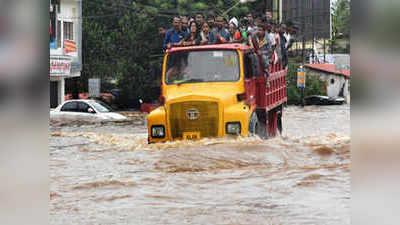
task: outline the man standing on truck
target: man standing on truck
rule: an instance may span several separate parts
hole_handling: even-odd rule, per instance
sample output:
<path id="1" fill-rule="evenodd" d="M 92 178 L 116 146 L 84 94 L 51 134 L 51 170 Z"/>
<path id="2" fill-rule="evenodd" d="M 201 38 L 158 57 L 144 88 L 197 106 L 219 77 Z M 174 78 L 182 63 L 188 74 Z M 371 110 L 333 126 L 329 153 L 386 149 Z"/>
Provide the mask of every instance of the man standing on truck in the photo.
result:
<path id="1" fill-rule="evenodd" d="M 165 38 L 163 46 L 164 50 L 167 49 L 171 48 L 171 47 L 183 44 L 184 36 L 185 36 L 181 29 L 180 30 L 181 21 L 179 17 L 174 17 L 172 22 L 173 28 L 172 28 L 166 31 Z"/>
<path id="2" fill-rule="evenodd" d="M 285 68 L 288 62 L 287 55 L 287 51 L 286 47 L 287 40 L 285 36 L 284 37 L 284 33 L 286 29 L 286 25 L 284 24 L 282 24 L 278 32 L 280 40 L 281 54 L 281 65 Z"/>
<path id="3" fill-rule="evenodd" d="M 257 26 L 255 26 L 254 21 L 254 19 L 252 13 L 248 13 L 247 16 L 247 22 L 248 20 L 247 28 L 247 32 L 249 32 L 251 34 L 256 34 L 257 32 Z"/>
<path id="4" fill-rule="evenodd" d="M 259 47 L 258 45 L 261 54 L 263 67 L 265 74 L 268 75 L 269 73 L 269 63 L 270 57 L 272 54 L 272 44 L 267 34 L 266 33 L 266 27 L 265 23 L 259 23 L 257 29 L 258 29 L 257 36 L 257 41 L 259 45 Z"/>

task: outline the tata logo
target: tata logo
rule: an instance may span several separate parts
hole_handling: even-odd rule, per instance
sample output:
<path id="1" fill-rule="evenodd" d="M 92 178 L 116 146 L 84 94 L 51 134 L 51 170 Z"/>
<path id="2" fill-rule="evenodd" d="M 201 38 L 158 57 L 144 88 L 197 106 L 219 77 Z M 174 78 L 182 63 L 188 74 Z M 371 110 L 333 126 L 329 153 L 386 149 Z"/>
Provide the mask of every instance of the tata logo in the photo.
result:
<path id="1" fill-rule="evenodd" d="M 200 114 L 200 113 L 197 109 L 191 108 L 192 109 L 188 109 L 186 112 L 186 116 L 188 120 L 197 120 L 199 118 Z"/>

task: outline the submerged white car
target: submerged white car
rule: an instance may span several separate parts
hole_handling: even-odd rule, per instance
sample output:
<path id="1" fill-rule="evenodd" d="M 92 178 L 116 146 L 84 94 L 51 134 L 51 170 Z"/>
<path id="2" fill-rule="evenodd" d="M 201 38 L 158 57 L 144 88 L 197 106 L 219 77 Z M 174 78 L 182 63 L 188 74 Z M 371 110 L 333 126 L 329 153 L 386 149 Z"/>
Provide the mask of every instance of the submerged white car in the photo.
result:
<path id="1" fill-rule="evenodd" d="M 128 118 L 118 113 L 113 112 L 112 108 L 103 102 L 95 100 L 71 100 L 63 103 L 53 110 L 50 111 L 50 119 L 73 120 L 96 121 L 121 121 L 126 120 Z"/>

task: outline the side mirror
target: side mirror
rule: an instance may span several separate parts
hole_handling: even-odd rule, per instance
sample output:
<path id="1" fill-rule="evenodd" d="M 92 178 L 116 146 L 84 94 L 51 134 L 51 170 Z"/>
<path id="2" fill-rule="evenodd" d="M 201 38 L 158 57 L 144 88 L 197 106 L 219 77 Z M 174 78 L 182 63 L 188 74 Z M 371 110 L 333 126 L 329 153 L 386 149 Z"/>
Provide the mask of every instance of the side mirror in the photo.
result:
<path id="1" fill-rule="evenodd" d="M 95 112 L 93 108 L 88 108 L 87 112 L 88 110 L 88 113 L 95 113 Z"/>

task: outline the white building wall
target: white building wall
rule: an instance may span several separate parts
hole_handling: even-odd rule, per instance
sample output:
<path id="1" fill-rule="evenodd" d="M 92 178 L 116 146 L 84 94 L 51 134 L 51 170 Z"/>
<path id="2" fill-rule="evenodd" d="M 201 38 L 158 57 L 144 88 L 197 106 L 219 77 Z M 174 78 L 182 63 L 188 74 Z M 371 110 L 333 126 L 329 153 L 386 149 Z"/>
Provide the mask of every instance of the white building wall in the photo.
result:
<path id="1" fill-rule="evenodd" d="M 326 83 L 327 85 L 327 95 L 330 97 L 338 97 L 343 87 L 346 86 L 346 79 L 342 76 L 333 75 L 329 75 L 328 74 Z"/>
<path id="2" fill-rule="evenodd" d="M 73 41 L 77 42 L 78 38 L 78 20 L 77 9 L 78 5 L 77 2 L 61 1 L 61 5 L 62 9 L 60 15 L 58 15 L 58 20 L 62 21 L 62 27 L 63 27 L 65 21 L 66 22 L 72 22 L 73 24 Z M 62 40 L 62 47 L 64 43 L 64 35 L 63 33 L 64 29 L 62 28 L 61 30 L 62 34 L 61 36 Z M 77 53 L 70 53 L 71 56 L 76 57 L 77 57 Z"/>
<path id="3" fill-rule="evenodd" d="M 60 2 L 60 9 L 61 13 L 57 15 L 57 21 L 61 21 L 61 27 L 59 28 L 61 32 L 61 47 L 57 49 L 51 49 L 50 51 L 50 55 L 61 55 L 63 54 L 64 42 L 64 22 L 73 22 L 73 38 L 75 42 L 78 42 L 79 26 L 79 20 L 78 9 L 79 5 L 78 2 L 72 1 L 65 1 L 65 0 Z M 78 58 L 78 54 L 77 52 L 75 53 L 69 53 L 69 55 L 73 57 L 73 61 L 77 62 Z"/>
<path id="4" fill-rule="evenodd" d="M 344 92 L 345 99 L 346 101 L 346 103 L 350 104 L 350 80 L 348 79 L 347 78 Z"/>
<path id="5" fill-rule="evenodd" d="M 58 87 L 59 87 L 58 96 L 58 103 L 61 104 L 65 101 L 65 80 L 64 78 L 60 78 Z"/>
<path id="6" fill-rule="evenodd" d="M 309 71 L 308 74 L 312 76 L 318 76 L 320 80 L 325 82 L 326 86 L 327 96 L 330 97 L 339 97 L 339 95 L 344 85 L 343 95 L 346 100 L 347 103 L 351 102 L 350 101 L 349 94 L 350 96 L 349 87 L 349 79 L 343 76 L 319 72 Z"/>

